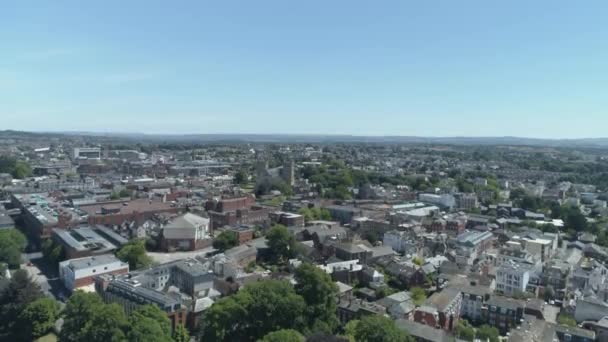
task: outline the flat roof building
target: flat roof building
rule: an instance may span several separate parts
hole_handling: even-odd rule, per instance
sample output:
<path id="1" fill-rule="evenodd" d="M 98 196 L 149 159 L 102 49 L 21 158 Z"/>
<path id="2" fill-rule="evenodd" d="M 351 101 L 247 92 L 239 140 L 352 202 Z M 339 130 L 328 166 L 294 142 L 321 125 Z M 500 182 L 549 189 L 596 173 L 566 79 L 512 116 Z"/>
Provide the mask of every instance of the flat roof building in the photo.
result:
<path id="1" fill-rule="evenodd" d="M 99 275 L 108 274 L 116 275 L 121 274 L 125 274 L 129 272 L 129 268 L 128 264 L 121 261 L 112 254 L 105 254 L 96 256 L 68 260 L 64 261 L 59 264 L 59 270 L 60 278 L 65 286 L 69 291 L 73 291 L 77 289 L 82 289 L 94 284 L 94 278 Z"/>

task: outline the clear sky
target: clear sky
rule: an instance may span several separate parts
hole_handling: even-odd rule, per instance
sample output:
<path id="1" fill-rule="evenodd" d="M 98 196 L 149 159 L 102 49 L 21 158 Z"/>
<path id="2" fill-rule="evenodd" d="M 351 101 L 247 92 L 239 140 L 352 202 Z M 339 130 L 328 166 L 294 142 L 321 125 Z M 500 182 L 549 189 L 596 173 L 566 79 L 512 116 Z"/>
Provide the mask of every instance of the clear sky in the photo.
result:
<path id="1" fill-rule="evenodd" d="M 0 11 L 0 129 L 41 130 L 55 131 L 74 130 L 156 133 L 286 133 L 384 135 L 449 136 L 608 137 L 608 1 L 510 0 L 380 1 L 334 0 L 152 1 L 50 1 L 42 1 L 2 1 Z"/>

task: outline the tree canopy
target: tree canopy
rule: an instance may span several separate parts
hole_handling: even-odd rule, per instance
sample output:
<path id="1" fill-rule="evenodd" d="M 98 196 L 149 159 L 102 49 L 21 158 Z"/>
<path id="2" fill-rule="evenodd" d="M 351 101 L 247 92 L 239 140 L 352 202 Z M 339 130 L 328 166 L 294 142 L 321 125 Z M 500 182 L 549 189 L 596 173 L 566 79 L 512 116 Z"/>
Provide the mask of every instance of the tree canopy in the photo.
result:
<path id="1" fill-rule="evenodd" d="M 491 342 L 498 342 L 499 340 L 499 332 L 497 328 L 484 324 L 477 329 L 476 334 L 476 338 L 485 341 L 489 340 Z"/>
<path id="2" fill-rule="evenodd" d="M 304 342 L 305 340 L 304 336 L 297 331 L 292 329 L 283 329 L 273 332 L 269 333 L 262 338 L 261 342 Z"/>
<path id="3" fill-rule="evenodd" d="M 460 320 L 459 320 L 456 326 L 455 333 L 456 337 L 457 337 L 462 340 L 467 341 L 474 341 L 476 334 L 476 333 L 475 329 L 471 326 L 469 322 L 463 319 L 462 319 Z"/>
<path id="4" fill-rule="evenodd" d="M 52 329 L 59 315 L 60 307 L 58 302 L 52 298 L 47 297 L 36 300 L 27 305 L 23 311 L 19 314 L 18 318 L 19 334 L 25 340 L 33 340 L 46 334 Z"/>
<path id="5" fill-rule="evenodd" d="M 11 174 L 14 178 L 21 179 L 31 176 L 32 170 L 30 166 L 27 162 L 19 160 L 13 157 L 5 155 L 0 155 L 0 173 L 7 173 Z"/>
<path id="6" fill-rule="evenodd" d="M 84 332 L 83 330 L 87 322 L 91 321 L 95 311 L 99 310 L 104 304 L 100 297 L 96 294 L 92 293 L 87 293 L 80 291 L 75 291 L 67 302 L 63 315 L 64 315 L 64 322 L 60 336 L 60 341 L 65 342 L 76 342 L 84 340 Z"/>
<path id="7" fill-rule="evenodd" d="M 203 341 L 256 341 L 271 332 L 283 329 L 291 329 L 302 330 L 305 323 L 303 317 L 306 304 L 303 298 L 297 294 L 292 286 L 287 281 L 269 280 L 250 284 L 246 286 L 236 294 L 218 301 L 206 311 L 202 320 L 203 328 Z"/>
<path id="8" fill-rule="evenodd" d="M 347 332 L 355 341 L 360 342 L 413 342 L 413 339 L 405 331 L 398 329 L 393 320 L 384 316 L 376 315 L 369 315 L 360 320 L 350 321 L 347 327 Z"/>
<path id="9" fill-rule="evenodd" d="M 190 340 L 190 336 L 188 331 L 182 324 L 178 324 L 175 328 L 172 337 L 173 335 L 173 340 L 176 342 L 189 342 Z"/>
<path id="10" fill-rule="evenodd" d="M 22 259 L 21 255 L 25 248 L 27 244 L 27 239 L 19 230 L 15 229 L 8 229 L 4 230 L 0 230 L 0 262 L 5 262 L 12 268 L 18 267 L 21 263 Z"/>
<path id="11" fill-rule="evenodd" d="M 146 254 L 145 243 L 145 239 L 134 239 L 128 243 L 123 246 L 116 254 L 119 259 L 125 262 L 128 262 L 130 269 L 136 269 L 143 268 L 149 266 L 152 262 L 151 258 Z"/>
<path id="12" fill-rule="evenodd" d="M 295 240 L 294 236 L 290 233 L 286 227 L 282 225 L 274 225 L 270 229 L 266 235 L 267 241 L 270 251 L 270 257 L 272 262 L 277 263 L 281 263 L 293 257 L 294 254 Z"/>
<path id="13" fill-rule="evenodd" d="M 314 220 L 331 220 L 332 218 L 330 213 L 329 210 L 325 209 L 326 208 L 312 207 L 314 208 L 303 207 L 297 212 L 302 215 L 303 215 L 306 222 L 308 222 Z"/>
<path id="14" fill-rule="evenodd" d="M 16 340 L 21 334 L 23 327 L 19 325 L 17 319 L 22 313 L 28 305 L 43 297 L 43 294 L 39 286 L 33 281 L 25 270 L 16 270 L 13 274 L 11 279 L 5 287 L 0 291 L 0 340 Z"/>
<path id="15" fill-rule="evenodd" d="M 328 274 L 312 264 L 304 263 L 295 270 L 295 277 L 296 283 L 295 288 L 296 292 L 303 297 L 306 303 L 306 308 L 305 312 L 308 320 L 307 325 L 315 332 L 321 331 L 331 333 L 336 329 L 339 323 L 336 314 L 336 296 L 339 290 Z"/>
<path id="16" fill-rule="evenodd" d="M 217 236 L 213 242 L 213 247 L 221 251 L 224 251 L 238 245 L 238 237 L 236 233 L 231 231 L 223 231 Z"/>
<path id="17" fill-rule="evenodd" d="M 426 294 L 425 290 L 419 287 L 413 287 L 410 291 L 411 293 L 411 297 L 415 304 L 417 305 L 421 305 L 426 299 Z"/>
<path id="18" fill-rule="evenodd" d="M 172 332 L 171 323 L 165 312 L 154 305 L 143 305 L 134 310 L 128 318 L 120 304 L 105 304 L 97 294 L 77 291 L 69 298 L 64 311 L 64 324 L 60 336 L 60 342 L 88 341 L 92 342 L 113 341 L 167 342 L 175 341 L 184 342 L 189 340 L 189 335 L 183 326 L 177 326 L 174 332 Z"/>
<path id="19" fill-rule="evenodd" d="M 171 323 L 166 314 L 155 305 L 144 305 L 133 312 L 129 318 L 129 330 L 126 338 L 130 341 L 143 342 L 171 342 L 172 340 Z"/>

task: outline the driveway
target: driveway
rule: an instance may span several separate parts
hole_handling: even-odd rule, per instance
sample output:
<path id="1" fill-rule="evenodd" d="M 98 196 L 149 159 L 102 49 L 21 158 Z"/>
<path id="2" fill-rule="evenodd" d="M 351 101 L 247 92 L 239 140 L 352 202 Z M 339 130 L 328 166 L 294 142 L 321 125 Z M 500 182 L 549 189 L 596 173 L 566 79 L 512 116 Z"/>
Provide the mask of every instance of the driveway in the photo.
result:
<path id="1" fill-rule="evenodd" d="M 62 300 L 66 296 L 67 292 L 60 280 L 55 266 L 50 264 L 43 258 L 42 253 L 27 253 L 22 255 L 25 262 L 21 269 L 25 269 L 32 278 L 34 282 L 36 282 L 44 293 L 58 300 Z"/>

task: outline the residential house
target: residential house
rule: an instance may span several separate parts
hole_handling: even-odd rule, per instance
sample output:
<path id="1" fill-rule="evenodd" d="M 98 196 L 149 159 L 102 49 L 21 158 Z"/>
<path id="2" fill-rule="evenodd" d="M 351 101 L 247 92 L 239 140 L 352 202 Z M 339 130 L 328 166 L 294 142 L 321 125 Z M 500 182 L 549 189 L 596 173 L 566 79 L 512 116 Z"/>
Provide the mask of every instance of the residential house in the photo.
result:
<path id="1" fill-rule="evenodd" d="M 459 289 L 450 287 L 448 287 L 442 291 L 434 294 L 425 301 L 424 305 L 416 309 L 414 313 L 414 319 L 416 322 L 425 324 L 445 330 L 451 331 L 455 328 L 460 316 L 462 298 L 462 294 Z"/>

